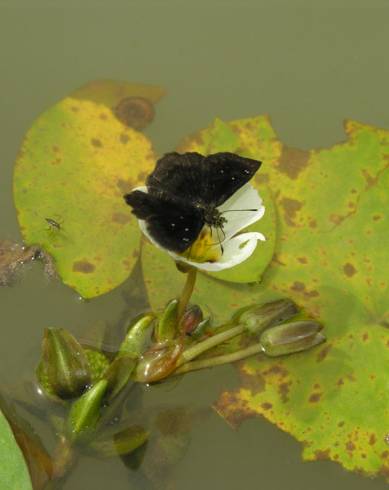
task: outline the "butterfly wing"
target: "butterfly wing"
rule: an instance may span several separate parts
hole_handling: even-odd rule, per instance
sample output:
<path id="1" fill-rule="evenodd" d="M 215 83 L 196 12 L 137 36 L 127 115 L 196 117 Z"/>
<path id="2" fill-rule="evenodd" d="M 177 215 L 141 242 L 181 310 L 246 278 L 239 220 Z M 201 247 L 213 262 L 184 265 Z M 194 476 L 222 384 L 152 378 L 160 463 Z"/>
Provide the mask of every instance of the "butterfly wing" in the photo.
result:
<path id="1" fill-rule="evenodd" d="M 199 202 L 199 192 L 203 181 L 202 166 L 203 156 L 197 153 L 193 152 L 182 154 L 174 152 L 165 155 L 158 161 L 154 170 L 148 177 L 146 181 L 149 192 L 153 193 L 155 189 L 162 190 L 173 196 L 184 199 L 187 203 L 189 201 L 194 204 Z"/>
<path id="2" fill-rule="evenodd" d="M 261 165 L 261 162 L 256 160 L 239 156 L 232 153 L 223 152 L 210 155 L 204 158 L 202 165 L 203 169 L 202 172 L 204 176 L 203 181 L 202 198 L 206 202 L 216 207 L 223 203 L 252 178 Z"/>
<path id="3" fill-rule="evenodd" d="M 148 193 L 138 190 L 136 190 L 124 196 L 125 202 L 132 207 L 132 212 L 137 218 L 145 221 L 147 230 L 150 235 L 156 243 L 167 249 L 177 253 L 181 253 L 187 249 L 197 238 L 204 224 L 204 220 L 201 210 L 182 200 L 165 192 L 155 188 L 149 188 Z"/>
<path id="4" fill-rule="evenodd" d="M 174 153 L 167 154 L 158 161 L 155 169 L 149 176 L 146 182 L 151 193 L 155 189 L 159 189 L 193 204 L 203 207 L 213 206 L 217 207 L 226 200 L 251 179 L 260 166 L 261 162 L 226 152 L 213 154 L 206 157 L 194 152 L 184 154 Z"/>

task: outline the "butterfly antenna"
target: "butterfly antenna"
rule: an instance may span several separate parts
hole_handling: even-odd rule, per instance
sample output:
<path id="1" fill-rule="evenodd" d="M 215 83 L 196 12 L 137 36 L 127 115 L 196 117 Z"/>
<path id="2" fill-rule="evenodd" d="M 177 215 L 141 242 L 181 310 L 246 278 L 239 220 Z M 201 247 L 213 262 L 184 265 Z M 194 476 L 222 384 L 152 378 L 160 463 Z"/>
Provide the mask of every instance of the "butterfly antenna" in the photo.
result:
<path id="1" fill-rule="evenodd" d="M 241 209 L 237 210 L 229 209 L 230 210 L 226 210 L 221 213 L 222 214 L 229 212 L 251 212 L 258 211 L 258 209 Z"/>

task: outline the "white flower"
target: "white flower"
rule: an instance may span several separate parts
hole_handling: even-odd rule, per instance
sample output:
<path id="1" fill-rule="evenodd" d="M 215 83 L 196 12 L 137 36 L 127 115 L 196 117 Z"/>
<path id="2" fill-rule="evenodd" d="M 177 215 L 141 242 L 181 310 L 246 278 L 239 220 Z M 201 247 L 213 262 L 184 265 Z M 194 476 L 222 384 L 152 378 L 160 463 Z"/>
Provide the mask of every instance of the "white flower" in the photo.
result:
<path id="1" fill-rule="evenodd" d="M 168 253 L 175 261 L 179 261 L 201 270 L 210 271 L 219 271 L 233 267 L 241 263 L 250 257 L 254 251 L 259 241 L 265 241 L 265 237 L 260 233 L 256 232 L 238 233 L 245 228 L 262 218 L 265 208 L 257 191 L 250 184 L 246 184 L 220 206 L 217 208 L 226 220 L 222 230 L 212 229 L 205 225 L 197 240 L 181 255 L 164 248 L 153 239 L 147 229 L 147 223 L 143 220 L 138 220 L 141 230 L 154 245 Z M 147 187 L 138 187 L 137 190 L 147 193 Z"/>

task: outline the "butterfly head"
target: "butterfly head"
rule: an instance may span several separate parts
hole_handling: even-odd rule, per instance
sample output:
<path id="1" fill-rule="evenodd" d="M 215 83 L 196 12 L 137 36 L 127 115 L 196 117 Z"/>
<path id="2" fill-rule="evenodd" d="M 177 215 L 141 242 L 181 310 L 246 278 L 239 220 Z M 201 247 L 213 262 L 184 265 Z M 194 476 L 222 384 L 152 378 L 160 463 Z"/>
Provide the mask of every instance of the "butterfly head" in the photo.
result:
<path id="1" fill-rule="evenodd" d="M 215 207 L 211 206 L 209 206 L 204 209 L 204 222 L 208 225 L 217 228 L 223 228 L 223 225 L 227 222 L 227 218 L 223 217 L 219 210 Z"/>

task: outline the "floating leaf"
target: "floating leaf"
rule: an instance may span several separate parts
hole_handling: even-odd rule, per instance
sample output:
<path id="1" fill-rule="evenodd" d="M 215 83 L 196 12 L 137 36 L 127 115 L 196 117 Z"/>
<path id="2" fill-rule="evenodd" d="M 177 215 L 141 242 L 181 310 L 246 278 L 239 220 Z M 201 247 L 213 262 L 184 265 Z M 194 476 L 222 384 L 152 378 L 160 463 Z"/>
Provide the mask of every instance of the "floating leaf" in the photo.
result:
<path id="1" fill-rule="evenodd" d="M 0 469 L 0 488 L 10 490 L 32 490 L 32 486 L 28 470 L 21 451 L 15 439 L 11 429 L 6 419 L 0 410 L 0 456 L 1 460 Z"/>
<path id="2" fill-rule="evenodd" d="M 36 120 L 26 136 L 16 163 L 14 175 L 14 198 L 23 237 L 26 244 L 38 244 L 53 257 L 62 280 L 87 299 L 112 290 L 127 278 L 135 264 L 140 236 L 136 219 L 132 215 L 122 196 L 136 185 L 144 182 L 145 177 L 152 169 L 155 161 L 149 141 L 141 133 L 126 126 L 116 118 L 109 106 L 87 99 L 88 89 L 77 93 L 85 99 L 67 97 L 49 109 Z M 96 99 L 95 94 L 92 90 L 90 99 Z"/>
<path id="3" fill-rule="evenodd" d="M 235 308 L 284 296 L 290 297 L 311 316 L 323 323 L 327 343 L 308 352 L 272 359 L 260 355 L 240 364 L 241 387 L 234 392 L 225 392 L 216 404 L 216 408 L 234 427 L 249 416 L 261 415 L 304 444 L 304 460 L 330 459 L 349 469 L 370 475 L 389 474 L 389 447 L 386 441 L 389 430 L 389 393 L 387 389 L 386 370 L 389 359 L 389 324 L 387 251 L 389 247 L 389 237 L 386 210 L 389 204 L 389 132 L 351 121 L 346 122 L 347 141 L 328 149 L 307 151 L 292 149 L 275 142 L 272 129 L 262 132 L 267 119 L 260 117 L 228 124 L 241 146 L 240 154 L 265 161 L 257 179 L 265 181 L 273 196 L 279 218 L 275 253 L 260 285 L 232 285 L 203 276 L 199 279 L 193 300 L 201 306 L 208 305 L 217 319 L 226 320 Z M 156 306 L 179 293 L 183 279 L 160 253 L 145 246 L 143 258 L 146 285 Z M 279 149 L 279 157 L 267 159 L 263 144 L 268 136 Z"/>

